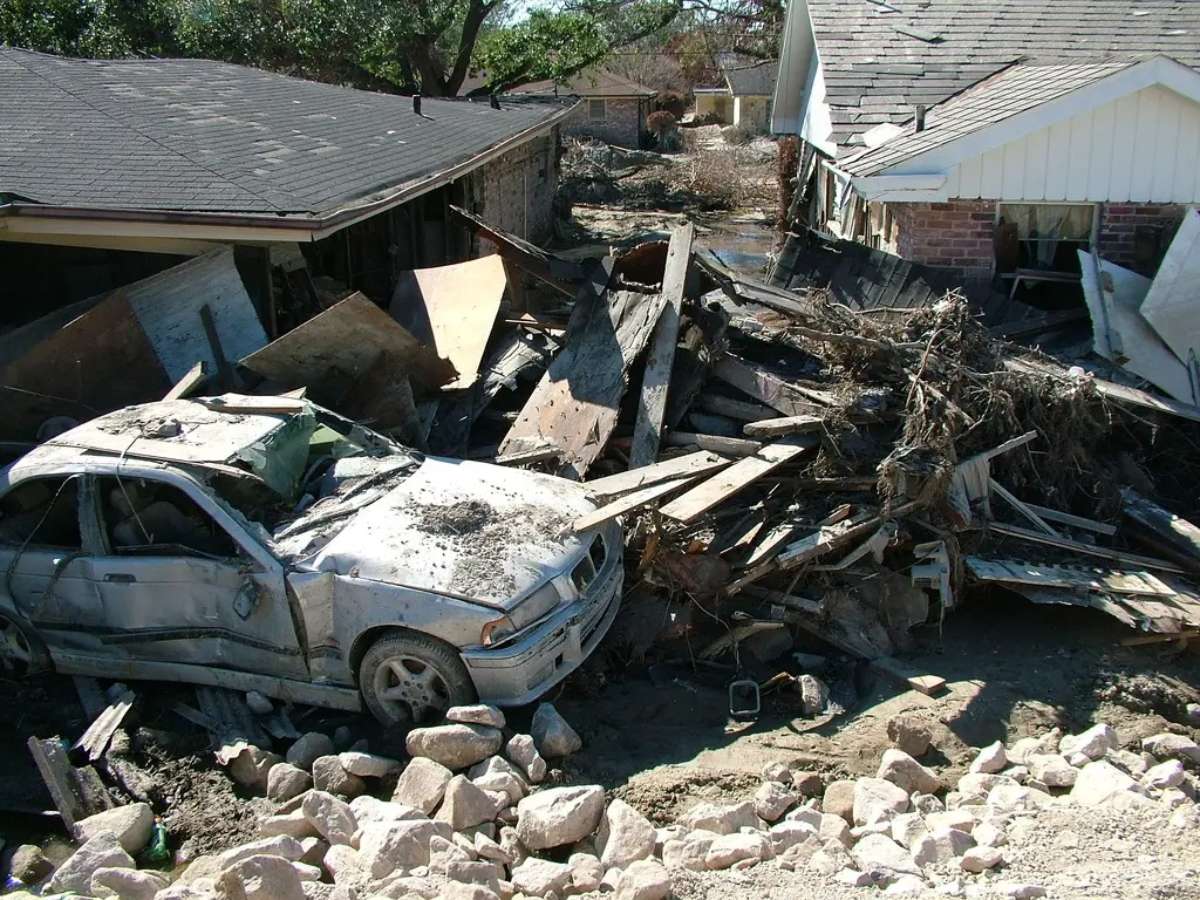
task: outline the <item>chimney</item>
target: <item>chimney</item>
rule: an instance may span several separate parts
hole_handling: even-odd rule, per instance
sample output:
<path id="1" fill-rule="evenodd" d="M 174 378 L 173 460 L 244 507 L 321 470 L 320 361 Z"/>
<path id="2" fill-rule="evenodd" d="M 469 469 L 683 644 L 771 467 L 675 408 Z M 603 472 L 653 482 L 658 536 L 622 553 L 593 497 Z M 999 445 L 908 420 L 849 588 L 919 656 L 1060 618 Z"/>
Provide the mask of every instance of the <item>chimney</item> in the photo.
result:
<path id="1" fill-rule="evenodd" d="M 919 133 L 925 130 L 925 122 L 926 106 L 923 104 L 917 104 L 915 107 L 915 131 Z"/>
<path id="2" fill-rule="evenodd" d="M 421 94 L 414 94 L 412 98 L 414 114 L 421 115 Z"/>
<path id="3" fill-rule="evenodd" d="M 501 108 L 499 100 L 496 94 L 492 93 L 490 96 L 490 105 L 492 109 L 498 110 Z"/>

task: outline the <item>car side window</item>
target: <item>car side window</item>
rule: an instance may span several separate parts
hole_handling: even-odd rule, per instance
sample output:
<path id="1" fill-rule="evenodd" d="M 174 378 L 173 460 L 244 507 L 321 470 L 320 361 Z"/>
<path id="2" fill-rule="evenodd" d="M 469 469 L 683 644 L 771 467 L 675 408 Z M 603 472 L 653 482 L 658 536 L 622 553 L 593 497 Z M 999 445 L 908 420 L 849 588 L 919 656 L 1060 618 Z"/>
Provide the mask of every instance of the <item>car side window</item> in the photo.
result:
<path id="1" fill-rule="evenodd" d="M 103 524 L 114 554 L 166 555 L 191 554 L 207 558 L 234 558 L 240 555 L 239 548 L 227 531 L 183 491 L 172 485 L 136 478 L 103 477 L 98 479 L 98 499 L 102 512 Z"/>
<path id="2" fill-rule="evenodd" d="M 78 513 L 79 480 L 73 477 L 33 479 L 22 483 L 0 498 L 0 544 L 19 546 L 41 546 L 77 550 L 82 546 Z"/>

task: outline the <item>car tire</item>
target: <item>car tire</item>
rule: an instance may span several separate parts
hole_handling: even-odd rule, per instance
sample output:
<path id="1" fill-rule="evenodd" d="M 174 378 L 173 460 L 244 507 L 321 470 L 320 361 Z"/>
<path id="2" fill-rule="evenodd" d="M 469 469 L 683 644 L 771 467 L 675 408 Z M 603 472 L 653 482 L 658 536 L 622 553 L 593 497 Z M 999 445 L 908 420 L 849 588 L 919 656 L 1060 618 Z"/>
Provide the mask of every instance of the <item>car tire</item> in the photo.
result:
<path id="1" fill-rule="evenodd" d="M 449 707 L 474 703 L 477 697 L 474 685 L 457 651 L 446 643 L 422 634 L 403 632 L 391 632 L 374 642 L 364 655 L 359 665 L 359 687 L 368 710 L 384 725 L 406 724 L 415 725 L 438 719 Z"/>
<path id="2" fill-rule="evenodd" d="M 39 673 L 49 669 L 49 657 L 44 647 L 38 639 L 30 637 L 20 625 L 6 615 L 0 615 L 0 672 L 19 678 Z"/>

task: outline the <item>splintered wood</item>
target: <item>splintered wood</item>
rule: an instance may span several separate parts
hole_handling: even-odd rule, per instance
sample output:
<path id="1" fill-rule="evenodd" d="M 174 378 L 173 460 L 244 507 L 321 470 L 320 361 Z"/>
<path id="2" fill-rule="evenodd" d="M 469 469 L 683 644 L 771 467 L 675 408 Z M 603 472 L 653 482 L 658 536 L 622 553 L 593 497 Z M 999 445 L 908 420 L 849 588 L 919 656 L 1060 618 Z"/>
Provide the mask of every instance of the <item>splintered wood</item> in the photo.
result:
<path id="1" fill-rule="evenodd" d="M 564 349 L 552 363 L 500 446 L 500 454 L 512 453 L 532 445 L 553 444 L 564 452 L 561 474 L 579 480 L 603 450 L 617 422 L 620 402 L 627 386 L 629 367 L 646 345 L 664 304 L 663 295 L 621 291 L 610 294 L 590 292 L 578 300 L 568 327 Z"/>

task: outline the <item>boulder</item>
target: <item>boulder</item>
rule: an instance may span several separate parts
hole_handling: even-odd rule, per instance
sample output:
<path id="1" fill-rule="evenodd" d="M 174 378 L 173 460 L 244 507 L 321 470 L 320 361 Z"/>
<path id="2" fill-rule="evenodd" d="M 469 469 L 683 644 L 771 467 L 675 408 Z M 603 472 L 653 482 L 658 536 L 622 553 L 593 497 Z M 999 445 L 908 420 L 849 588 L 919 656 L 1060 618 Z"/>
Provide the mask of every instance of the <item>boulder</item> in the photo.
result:
<path id="1" fill-rule="evenodd" d="M 531 733 L 539 753 L 544 757 L 564 757 L 576 752 L 582 748 L 582 739 L 558 712 L 552 703 L 543 702 L 536 708 L 531 725 Z"/>
<path id="2" fill-rule="evenodd" d="M 913 812 L 898 814 L 890 822 L 890 835 L 895 842 L 902 846 L 912 850 L 914 843 L 921 837 L 928 834 L 929 830 L 920 814 Z"/>
<path id="3" fill-rule="evenodd" d="M 1102 759 L 1108 751 L 1119 749 L 1117 733 L 1108 724 L 1100 723 L 1086 730 L 1078 735 L 1066 735 L 1059 742 L 1059 752 L 1065 756 L 1078 753 L 1090 760 Z"/>
<path id="4" fill-rule="evenodd" d="M 561 897 L 571 883 L 572 871 L 569 865 L 531 857 L 512 869 L 510 880 L 515 890 L 531 897 L 544 897 L 552 892 Z"/>
<path id="5" fill-rule="evenodd" d="M 512 864 L 514 860 L 511 853 L 494 840 L 481 832 L 476 832 L 473 841 L 473 848 L 478 858 L 487 860 L 507 866 Z"/>
<path id="6" fill-rule="evenodd" d="M 676 866 L 696 871 L 706 870 L 705 858 L 712 844 L 720 835 L 709 831 L 697 830 L 689 832 L 681 839 L 667 841 L 663 848 L 663 862 L 669 866 Z"/>
<path id="7" fill-rule="evenodd" d="M 312 764 L 312 772 L 314 788 L 350 799 L 358 796 L 366 791 L 366 785 L 363 779 L 346 771 L 337 755 L 318 757 Z"/>
<path id="8" fill-rule="evenodd" d="M 495 864 L 485 861 L 467 861 L 455 860 L 447 864 L 445 873 L 447 878 L 452 882 L 480 885 L 498 895 L 500 891 L 500 879 L 503 873 Z"/>
<path id="9" fill-rule="evenodd" d="M 891 782 L 902 789 L 906 794 L 918 793 L 935 793 L 942 788 L 941 780 L 936 774 L 916 761 L 913 757 L 899 749 L 890 748 L 884 751 L 876 777 Z"/>
<path id="10" fill-rule="evenodd" d="M 300 795 L 312 787 L 312 779 L 309 773 L 298 767 L 286 762 L 280 762 L 272 766 L 268 773 L 266 792 L 269 799 L 278 803 L 282 803 Z"/>
<path id="11" fill-rule="evenodd" d="M 1060 755 L 1031 753 L 1026 756 L 1026 765 L 1032 778 L 1048 787 L 1070 787 L 1075 784 L 1079 771 Z"/>
<path id="12" fill-rule="evenodd" d="M 262 838 L 230 848 L 212 858 L 214 874 L 231 866 L 243 859 L 258 855 L 275 855 L 293 862 L 302 859 L 304 849 L 300 841 L 289 836 L 280 835 L 266 838 Z M 187 871 L 191 874 L 198 864 L 194 861 Z"/>
<path id="13" fill-rule="evenodd" d="M 765 821 L 772 823 L 778 821 L 790 809 L 798 803 L 799 797 L 781 783 L 769 781 L 763 783 L 756 792 L 754 799 L 755 810 L 758 816 Z"/>
<path id="14" fill-rule="evenodd" d="M 356 817 L 351 806 L 330 793 L 319 790 L 312 790 L 305 795 L 301 808 L 304 814 L 318 834 L 331 845 L 350 844 L 358 827 Z"/>
<path id="15" fill-rule="evenodd" d="M 1005 775 L 978 773 L 969 773 L 960 778 L 957 785 L 958 792 L 965 798 L 984 798 L 995 787 L 1002 784 L 1019 785 L 1015 780 Z"/>
<path id="16" fill-rule="evenodd" d="M 604 869 L 614 867 L 625 869 L 633 862 L 652 856 L 654 852 L 656 835 L 654 827 L 647 818 L 623 800 L 614 799 L 602 815 L 596 835 L 595 846 L 600 862 Z"/>
<path id="17" fill-rule="evenodd" d="M 335 751 L 334 741 L 326 735 L 318 732 L 308 732 L 295 741 L 287 751 L 284 759 L 289 763 L 308 772 L 317 758 L 334 755 Z"/>
<path id="18" fill-rule="evenodd" d="M 91 893 L 97 897 L 115 896 L 123 900 L 152 900 L 159 891 L 167 887 L 169 882 L 165 875 L 152 871 L 139 871 L 133 868 L 99 868 L 93 875 L 91 881 Z"/>
<path id="19" fill-rule="evenodd" d="M 823 844 L 833 840 L 848 849 L 854 843 L 849 823 L 840 816 L 822 812 L 818 830 L 818 834 Z"/>
<path id="20" fill-rule="evenodd" d="M 532 850 L 546 849 L 576 842 L 592 834 L 598 826 L 604 811 L 604 791 L 599 785 L 591 785 L 547 789 L 528 796 L 520 801 L 517 808 L 517 834 L 523 845 Z"/>
<path id="21" fill-rule="evenodd" d="M 960 859 L 960 867 L 965 871 L 973 873 L 980 873 L 1000 865 L 1004 861 L 1001 851 L 994 847 L 986 846 L 976 846 L 967 850 Z"/>
<path id="22" fill-rule="evenodd" d="M 869 834 L 860 839 L 849 852 L 860 870 L 869 872 L 880 870 L 896 875 L 905 874 L 919 875 L 921 870 L 907 850 L 885 835 L 881 834 Z"/>
<path id="23" fill-rule="evenodd" d="M 441 802 L 448 784 L 453 776 L 451 770 L 435 760 L 423 757 L 418 757 L 411 760 L 404 769 L 397 783 L 392 796 L 392 801 L 412 807 L 426 814 L 432 813 Z"/>
<path id="24" fill-rule="evenodd" d="M 817 836 L 811 836 L 788 847 L 780 852 L 776 852 L 776 861 L 780 867 L 789 870 L 799 870 L 804 868 L 823 847 L 821 839 Z"/>
<path id="25" fill-rule="evenodd" d="M 1080 770 L 1076 781 L 1070 792 L 1071 799 L 1081 805 L 1090 806 L 1100 805 L 1112 799 L 1115 794 L 1132 790 L 1138 787 L 1137 783 L 1125 773 L 1106 761 L 1101 760 L 1089 763 Z"/>
<path id="26" fill-rule="evenodd" d="M 538 784 L 544 779 L 547 771 L 547 764 L 538 751 L 532 736 L 525 734 L 518 734 L 509 739 L 505 747 L 506 756 L 513 764 L 519 767 L 529 783 Z"/>
<path id="27" fill-rule="evenodd" d="M 97 870 L 104 868 L 136 868 L 133 858 L 123 849 L 117 836 L 111 832 L 100 832 L 84 842 L 54 873 L 48 885 L 50 893 L 73 892 L 86 895 L 91 888 L 91 879 Z"/>
<path id="28" fill-rule="evenodd" d="M 400 763 L 394 759 L 364 752 L 347 751 L 337 754 L 338 760 L 345 771 L 350 774 L 362 778 L 379 778 L 384 777 L 400 769 Z"/>
<path id="29" fill-rule="evenodd" d="M 139 802 L 109 809 L 83 819 L 76 823 L 75 836 L 78 841 L 85 842 L 102 833 L 109 832 L 116 836 L 122 848 L 129 854 L 137 854 L 148 844 L 153 830 L 154 818 L 153 810 L 147 803 Z"/>
<path id="30" fill-rule="evenodd" d="M 369 795 L 361 795 L 351 801 L 349 805 L 360 830 L 372 824 L 384 824 L 397 821 L 427 818 L 421 811 L 404 804 L 380 800 Z"/>
<path id="31" fill-rule="evenodd" d="M 831 814 L 840 816 L 849 823 L 854 824 L 853 814 L 856 782 L 852 780 L 835 780 L 826 787 L 823 795 L 821 807 L 822 811 Z"/>
<path id="32" fill-rule="evenodd" d="M 1141 784 L 1146 788 L 1163 790 L 1177 787 L 1183 783 L 1186 774 L 1180 760 L 1172 759 L 1149 768 L 1141 778 Z"/>
<path id="33" fill-rule="evenodd" d="M 764 782 L 772 782 L 791 783 L 791 772 L 787 765 L 779 761 L 775 761 L 766 764 L 761 771 L 761 777 Z"/>
<path id="34" fill-rule="evenodd" d="M 1024 883 L 1008 882 L 996 882 L 990 887 L 994 892 L 1011 900 L 1036 900 L 1047 895 L 1046 889 L 1040 885 Z"/>
<path id="35" fill-rule="evenodd" d="M 912 795 L 910 799 L 910 803 L 912 808 L 923 815 L 927 815 L 934 812 L 941 812 L 945 811 L 945 806 L 939 798 L 933 795 L 916 793 Z"/>
<path id="36" fill-rule="evenodd" d="M 214 892 L 219 900 L 306 900 L 300 876 L 291 863 L 277 856 L 259 855 L 242 860 L 223 871 L 217 878 Z"/>
<path id="37" fill-rule="evenodd" d="M 785 821 L 772 826 L 768 832 L 774 856 L 778 856 L 793 846 L 818 838 L 818 831 L 810 823 L 795 821 Z M 819 840 L 814 850 L 820 846 Z"/>
<path id="38" fill-rule="evenodd" d="M 829 700 L 829 690 L 827 685 L 820 679 L 810 674 L 803 674 L 799 676 L 797 686 L 801 696 L 801 711 L 804 716 L 811 717 L 820 715 L 824 712 Z"/>
<path id="39" fill-rule="evenodd" d="M 472 778 L 473 783 L 482 790 L 504 794 L 507 798 L 507 805 L 515 804 L 528 793 L 527 786 L 520 776 L 503 772 L 492 772 Z"/>
<path id="40" fill-rule="evenodd" d="M 408 869 L 428 865 L 430 843 L 433 836 L 439 834 L 439 828 L 445 828 L 427 819 L 411 819 L 371 825 L 363 829 L 359 838 L 359 852 L 363 869 L 374 879 L 384 878 L 398 868 Z"/>
<path id="41" fill-rule="evenodd" d="M 861 778 L 855 784 L 853 796 L 853 822 L 857 825 L 869 825 L 889 820 L 898 814 L 907 811 L 909 806 L 909 792 L 890 781 L 880 778 Z"/>
<path id="42" fill-rule="evenodd" d="M 754 805 L 750 800 L 734 805 L 721 805 L 702 803 L 689 809 L 678 822 L 690 831 L 701 830 L 722 834 L 734 833 L 743 827 L 756 828 L 758 823 Z"/>
<path id="43" fill-rule="evenodd" d="M 472 705 L 452 707 L 446 712 L 445 717 L 448 722 L 454 723 L 483 725 L 502 730 L 506 724 L 505 714 L 497 707 L 485 704 Z"/>
<path id="44" fill-rule="evenodd" d="M 581 852 L 571 854 L 567 863 L 571 870 L 572 888 L 572 893 L 585 893 L 598 890 L 602 881 L 605 869 L 598 858 L 593 854 Z"/>
<path id="45" fill-rule="evenodd" d="M 770 858 L 773 854 L 771 843 L 763 833 L 755 831 L 750 831 L 721 835 L 712 841 L 705 857 L 706 869 L 726 869 L 743 860 L 759 861 Z"/>
<path id="46" fill-rule="evenodd" d="M 820 874 L 827 876 L 832 876 L 837 872 L 847 868 L 853 868 L 856 864 L 848 851 L 837 842 L 829 841 L 824 844 L 822 848 L 812 855 L 808 862 L 808 867 Z M 794 852 L 796 848 L 789 852 Z"/>
<path id="47" fill-rule="evenodd" d="M 932 733 L 928 727 L 918 719 L 910 716 L 898 715 L 890 718 L 887 723 L 887 735 L 890 741 L 899 749 L 907 753 L 914 758 L 924 755 L 928 750 L 932 741 Z"/>
<path id="48" fill-rule="evenodd" d="M 1143 749 L 1159 759 L 1167 759 L 1174 758 L 1182 760 L 1187 760 L 1195 764 L 1200 764 L 1200 745 L 1191 739 L 1184 736 L 1170 733 L 1162 733 L 1143 739 L 1141 743 Z"/>
<path id="49" fill-rule="evenodd" d="M 445 822 L 457 832 L 492 820 L 497 812 L 495 805 L 489 796 L 465 776 L 460 774 L 452 777 L 445 789 L 444 798 L 436 816 L 437 820 Z"/>
<path id="50" fill-rule="evenodd" d="M 951 828 L 971 833 L 978 822 L 978 818 L 969 810 L 961 808 L 926 814 L 925 823 L 931 832 L 942 828 Z"/>
<path id="51" fill-rule="evenodd" d="M 791 782 L 793 789 L 803 797 L 818 797 L 823 794 L 825 786 L 824 778 L 820 773 L 809 771 L 796 771 L 791 774 Z"/>
<path id="52" fill-rule="evenodd" d="M 263 836 L 287 835 L 299 839 L 319 834 L 305 815 L 302 809 L 298 808 L 287 812 L 265 817 L 258 822 L 258 833 Z M 292 802 L 300 798 L 294 798 Z"/>
<path id="53" fill-rule="evenodd" d="M 884 889 L 883 894 L 902 896 L 913 896 L 922 894 L 927 890 L 927 886 L 921 878 L 915 875 L 906 874 L 899 877 Z"/>
<path id="54" fill-rule="evenodd" d="M 24 884 L 31 885 L 38 883 L 50 875 L 54 868 L 53 864 L 45 857 L 40 847 L 30 844 L 19 845 L 15 851 L 10 862 L 10 870 L 12 875 Z"/>
<path id="55" fill-rule="evenodd" d="M 1004 829 L 997 821 L 986 820 L 977 825 L 972 832 L 972 836 L 977 844 L 984 846 L 1001 847 L 1008 843 Z"/>
<path id="56" fill-rule="evenodd" d="M 1008 763 L 1007 754 L 1003 742 L 997 741 L 979 751 L 969 768 L 971 773 L 995 774 L 1004 770 Z"/>
<path id="57" fill-rule="evenodd" d="M 410 730 L 406 738 L 406 748 L 410 756 L 429 758 L 452 770 L 464 769 L 498 752 L 502 742 L 501 732 L 496 728 L 481 725 L 454 723 L 452 724 Z"/>
<path id="58" fill-rule="evenodd" d="M 482 884 L 448 881 L 438 887 L 437 900 L 501 900 L 501 895 Z M 411 892 L 405 898 L 413 896 Z M 496 880 L 497 888 L 500 880 Z M 338 898 L 330 898 L 330 900 L 338 900 Z"/>
<path id="59" fill-rule="evenodd" d="M 623 870 L 616 883 L 615 900 L 666 900 L 671 894 L 672 882 L 669 873 L 661 863 L 652 859 L 641 859 L 634 862 Z"/>
<path id="60" fill-rule="evenodd" d="M 468 851 L 452 840 L 439 835 L 434 835 L 430 840 L 428 869 L 430 873 L 437 875 L 445 875 L 448 864 L 455 862 L 469 862 L 473 860 L 473 853 Z"/>
<path id="61" fill-rule="evenodd" d="M 873 882 L 870 874 L 853 869 L 847 868 L 841 870 L 834 875 L 834 882 L 850 887 L 869 887 Z"/>
<path id="62" fill-rule="evenodd" d="M 277 763 L 283 761 L 278 754 L 250 745 L 245 745 L 230 761 L 228 767 L 229 774 L 238 784 L 255 791 L 265 791 L 267 787 L 269 771 Z"/>

